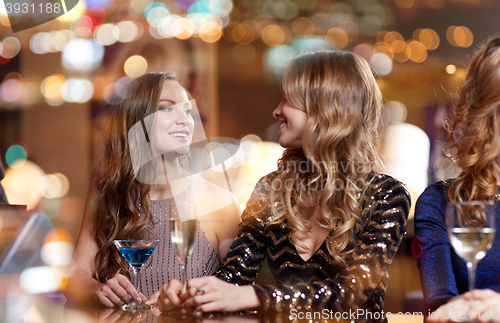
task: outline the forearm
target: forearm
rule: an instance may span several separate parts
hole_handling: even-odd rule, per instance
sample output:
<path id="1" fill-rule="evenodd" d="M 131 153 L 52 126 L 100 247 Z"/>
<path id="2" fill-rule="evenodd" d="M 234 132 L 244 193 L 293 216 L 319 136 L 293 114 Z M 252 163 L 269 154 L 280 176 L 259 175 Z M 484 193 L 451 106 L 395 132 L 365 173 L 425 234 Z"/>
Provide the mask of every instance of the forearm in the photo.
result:
<path id="1" fill-rule="evenodd" d="M 82 272 L 77 272 L 72 275 L 68 280 L 68 284 L 64 290 L 64 293 L 69 302 L 74 302 L 85 303 L 98 302 L 95 297 L 97 291 L 101 289 L 104 284 L 97 281 L 87 274 Z"/>

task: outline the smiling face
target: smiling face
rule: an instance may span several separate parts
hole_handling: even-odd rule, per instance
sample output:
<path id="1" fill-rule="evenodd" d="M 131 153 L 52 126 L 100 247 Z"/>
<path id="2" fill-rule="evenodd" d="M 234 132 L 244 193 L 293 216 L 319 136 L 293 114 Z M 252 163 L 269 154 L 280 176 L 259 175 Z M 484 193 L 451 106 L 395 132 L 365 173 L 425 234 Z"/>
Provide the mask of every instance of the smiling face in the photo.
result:
<path id="1" fill-rule="evenodd" d="M 307 120 L 307 116 L 306 112 L 294 107 L 285 99 L 283 99 L 276 109 L 273 111 L 273 115 L 278 119 L 280 139 L 279 140 L 280 145 L 285 148 L 303 148 L 302 139 Z"/>
<path id="2" fill-rule="evenodd" d="M 189 152 L 189 146 L 192 140 L 194 126 L 194 122 L 191 113 L 191 103 L 184 88 L 176 81 L 170 80 L 166 80 L 163 85 L 159 101 L 158 112 L 156 112 L 155 131 L 155 139 L 154 137 L 155 146 L 159 153 L 177 157 L 185 155 Z"/>

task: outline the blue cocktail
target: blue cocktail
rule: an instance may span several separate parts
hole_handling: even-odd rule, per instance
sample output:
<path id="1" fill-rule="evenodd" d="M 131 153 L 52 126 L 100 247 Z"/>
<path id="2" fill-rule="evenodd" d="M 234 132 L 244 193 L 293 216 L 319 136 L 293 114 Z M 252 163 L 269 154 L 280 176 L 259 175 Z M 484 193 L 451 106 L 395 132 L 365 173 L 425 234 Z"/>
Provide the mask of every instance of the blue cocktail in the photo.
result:
<path id="1" fill-rule="evenodd" d="M 132 274 L 134 288 L 139 292 L 141 269 L 155 249 L 159 242 L 159 240 L 114 240 L 114 243 L 121 254 L 131 266 L 133 270 L 133 276 Z M 146 304 L 139 304 L 135 302 L 123 305 L 122 309 L 129 311 L 134 311 L 151 308 L 153 306 Z"/>

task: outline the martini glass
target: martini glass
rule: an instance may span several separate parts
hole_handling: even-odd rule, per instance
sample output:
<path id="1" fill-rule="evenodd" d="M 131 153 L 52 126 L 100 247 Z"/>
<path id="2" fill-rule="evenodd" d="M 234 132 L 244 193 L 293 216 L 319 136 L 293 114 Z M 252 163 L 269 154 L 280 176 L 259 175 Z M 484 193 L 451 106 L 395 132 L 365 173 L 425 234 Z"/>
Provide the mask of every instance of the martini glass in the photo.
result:
<path id="1" fill-rule="evenodd" d="M 115 245 L 121 254 L 131 266 L 133 270 L 133 276 L 132 274 L 134 288 L 139 292 L 141 269 L 155 249 L 159 242 L 159 240 L 114 240 Z M 138 311 L 144 309 L 149 309 L 153 306 L 143 303 L 144 304 L 139 304 L 134 301 L 124 305 L 121 308 L 126 311 Z"/>

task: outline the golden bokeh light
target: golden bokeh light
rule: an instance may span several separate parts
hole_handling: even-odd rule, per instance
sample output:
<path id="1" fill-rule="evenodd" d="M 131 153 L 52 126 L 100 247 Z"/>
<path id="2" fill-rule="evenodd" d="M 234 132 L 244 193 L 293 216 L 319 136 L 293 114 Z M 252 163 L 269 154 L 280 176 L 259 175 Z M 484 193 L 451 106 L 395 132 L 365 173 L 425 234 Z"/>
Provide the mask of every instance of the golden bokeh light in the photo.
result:
<path id="1" fill-rule="evenodd" d="M 408 61 L 411 55 L 411 50 L 406 42 L 401 42 L 404 44 L 402 50 L 397 52 L 395 50 L 394 53 L 394 60 L 395 60 L 402 63 Z"/>
<path id="2" fill-rule="evenodd" d="M 344 30 L 348 36 L 349 42 L 352 42 L 356 40 L 361 37 L 361 32 L 359 27 L 355 22 L 351 21 L 346 21 L 341 23 L 340 23 L 338 27 Z"/>
<path id="3" fill-rule="evenodd" d="M 46 77 L 42 82 L 41 87 L 41 91 L 45 98 L 52 100 L 62 100 L 62 89 L 63 85 L 66 81 L 66 78 L 62 75 L 56 74 Z"/>
<path id="4" fill-rule="evenodd" d="M 304 34 L 305 37 L 309 37 L 317 35 L 318 36 L 324 36 L 325 34 L 325 33 L 322 29 L 315 27 L 311 27 L 305 31 Z"/>
<path id="5" fill-rule="evenodd" d="M 446 73 L 450 74 L 450 75 L 455 73 L 457 70 L 456 66 L 451 64 L 449 65 L 447 65 L 445 71 L 446 69 Z"/>
<path id="6" fill-rule="evenodd" d="M 124 65 L 124 70 L 125 72 L 128 76 L 133 78 L 137 78 L 143 75 L 147 70 L 148 64 L 145 58 L 139 55 L 133 55 L 127 59 Z"/>
<path id="7" fill-rule="evenodd" d="M 438 33 L 431 29 L 426 29 L 420 30 L 422 31 L 418 34 L 418 38 L 413 37 L 415 38 L 414 39 L 418 40 L 424 45 L 427 50 L 432 50 L 436 49 L 439 45 L 440 43 L 440 39 Z"/>
<path id="8" fill-rule="evenodd" d="M 399 32 L 391 31 L 392 32 L 387 32 L 384 36 L 384 42 L 386 42 L 392 48 L 395 53 L 399 53 L 405 49 L 406 45 L 404 38 Z"/>
<path id="9" fill-rule="evenodd" d="M 373 49 L 373 53 L 383 53 L 385 54 L 393 60 L 394 58 L 394 52 L 391 46 L 388 46 L 387 43 L 381 42 L 377 42 L 379 43 L 376 43 Z"/>
<path id="10" fill-rule="evenodd" d="M 186 18 L 182 18 L 176 20 L 172 23 L 171 30 L 174 36 L 179 39 L 184 40 L 189 38 L 194 35 L 193 34 L 195 29 L 195 25 L 194 24 L 190 19 Z"/>
<path id="11" fill-rule="evenodd" d="M 207 43 L 214 43 L 218 41 L 222 36 L 222 30 L 217 23 L 216 23 L 212 21 L 208 21 L 204 28 L 200 33 L 199 35 L 202 40 Z"/>
<path id="12" fill-rule="evenodd" d="M 451 45 L 455 47 L 459 47 L 454 38 L 454 32 L 457 27 L 458 26 L 449 26 L 446 32 L 446 37 L 448 41 Z"/>
<path id="13" fill-rule="evenodd" d="M 473 35 L 469 28 L 462 26 L 460 26 L 455 29 L 453 33 L 453 37 L 458 46 L 466 48 L 471 46 L 473 42 Z"/>
<path id="14" fill-rule="evenodd" d="M 279 27 L 281 28 L 284 34 L 284 40 L 282 44 L 289 44 L 292 40 L 292 34 L 290 30 L 285 26 L 280 25 Z"/>
<path id="15" fill-rule="evenodd" d="M 415 3 L 415 0 L 395 0 L 396 4 L 400 7 L 404 9 L 408 9 L 413 7 Z"/>
<path id="16" fill-rule="evenodd" d="M 419 63 L 421 63 L 425 61 L 427 57 L 427 50 L 425 46 L 420 42 L 415 40 L 409 40 L 407 45 L 409 50 L 409 59 L 414 62 Z"/>
<path id="17" fill-rule="evenodd" d="M 382 31 L 378 33 L 376 37 L 376 41 L 377 43 L 380 42 L 384 42 L 385 36 L 385 35 L 390 32 L 387 31 Z"/>
<path id="18" fill-rule="evenodd" d="M 326 40 L 333 44 L 334 47 L 340 49 L 345 47 L 348 43 L 348 37 L 344 30 L 340 29 L 341 28 L 334 27 L 327 31 L 326 35 L 325 36 Z"/>
<path id="19" fill-rule="evenodd" d="M 255 33 L 253 28 L 252 27 L 252 26 L 245 22 L 235 25 L 231 30 L 231 34 L 233 41 L 239 43 L 243 44 L 247 44 L 253 41 L 255 37 Z"/>
<path id="20" fill-rule="evenodd" d="M 462 47 L 466 48 L 471 46 L 474 38 L 472 33 L 469 28 L 462 26 L 451 26 L 447 29 L 446 36 L 448 41 L 452 46 L 457 47 Z"/>
<path id="21" fill-rule="evenodd" d="M 279 26 L 275 25 L 269 25 L 262 30 L 261 37 L 264 42 L 265 43 L 270 46 L 277 46 L 281 44 L 285 41 L 285 34 L 281 28 Z"/>
<path id="22" fill-rule="evenodd" d="M 315 27 L 314 23 L 308 18 L 306 17 L 300 17 L 295 19 L 292 23 L 292 31 L 297 35 L 304 35 L 307 30 L 313 27 Z"/>

